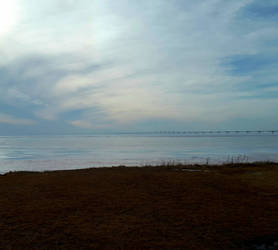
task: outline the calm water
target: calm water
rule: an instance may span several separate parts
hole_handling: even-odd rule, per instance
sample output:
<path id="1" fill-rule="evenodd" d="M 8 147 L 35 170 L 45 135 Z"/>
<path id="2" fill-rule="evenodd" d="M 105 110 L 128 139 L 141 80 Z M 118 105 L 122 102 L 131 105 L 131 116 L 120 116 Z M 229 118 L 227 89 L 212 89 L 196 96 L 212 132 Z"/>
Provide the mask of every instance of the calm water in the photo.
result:
<path id="1" fill-rule="evenodd" d="M 252 135 L 238 136 L 234 135 L 226 136 L 164 136 L 122 135 L 78 136 L 0 136 L 0 174 L 8 171 L 29 170 L 34 170 L 38 171 L 60 169 L 70 169 L 103 166 L 108 166 L 125 165 L 130 166 L 134 165 L 157 164 L 170 161 L 176 161 L 186 163 L 221 163 L 233 160 L 234 161 L 278 161 L 278 135 Z"/>

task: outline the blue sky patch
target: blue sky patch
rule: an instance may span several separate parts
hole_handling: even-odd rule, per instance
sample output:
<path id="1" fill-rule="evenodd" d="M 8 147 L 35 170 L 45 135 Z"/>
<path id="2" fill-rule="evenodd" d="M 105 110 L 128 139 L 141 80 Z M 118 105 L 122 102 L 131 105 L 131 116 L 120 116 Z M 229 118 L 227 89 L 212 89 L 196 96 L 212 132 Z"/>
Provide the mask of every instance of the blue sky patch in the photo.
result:
<path id="1" fill-rule="evenodd" d="M 275 55 L 271 56 L 257 54 L 255 55 L 237 55 L 229 57 L 225 59 L 224 63 L 227 67 L 230 72 L 235 75 L 244 75 L 251 74 L 258 71 L 262 70 L 266 68 L 278 65 L 278 59 Z"/>

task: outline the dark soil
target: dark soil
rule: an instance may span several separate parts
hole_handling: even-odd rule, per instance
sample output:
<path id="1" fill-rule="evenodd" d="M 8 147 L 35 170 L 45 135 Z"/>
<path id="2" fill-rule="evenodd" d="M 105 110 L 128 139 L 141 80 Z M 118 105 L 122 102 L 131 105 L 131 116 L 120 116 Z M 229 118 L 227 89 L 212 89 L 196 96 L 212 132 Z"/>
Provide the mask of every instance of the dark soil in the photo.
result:
<path id="1" fill-rule="evenodd" d="M 198 166 L 188 167 L 184 166 L 131 168 L 123 167 L 37 173 L 19 172 L 0 176 L 0 249 L 255 249 L 256 245 L 278 240 L 278 164 L 247 164 L 216 167 Z M 186 168 L 194 169 L 199 171 L 185 171 Z"/>

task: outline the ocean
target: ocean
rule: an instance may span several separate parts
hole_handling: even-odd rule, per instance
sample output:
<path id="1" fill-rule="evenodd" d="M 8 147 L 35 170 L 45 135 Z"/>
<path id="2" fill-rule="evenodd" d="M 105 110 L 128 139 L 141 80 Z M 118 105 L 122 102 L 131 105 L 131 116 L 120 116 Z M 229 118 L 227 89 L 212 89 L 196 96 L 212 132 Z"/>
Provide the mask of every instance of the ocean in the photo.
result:
<path id="1" fill-rule="evenodd" d="M 223 135 L 176 135 L 142 134 L 89 135 L 17 136 L 0 136 L 0 173 L 12 171 L 35 171 L 77 169 L 93 167 L 117 166 L 121 165 L 130 166 L 138 166 L 164 164 L 171 162 L 189 164 L 193 163 L 218 164 L 230 162 L 278 161 L 278 136 L 275 132 L 274 134 L 253 134 L 239 135 L 235 134 Z"/>

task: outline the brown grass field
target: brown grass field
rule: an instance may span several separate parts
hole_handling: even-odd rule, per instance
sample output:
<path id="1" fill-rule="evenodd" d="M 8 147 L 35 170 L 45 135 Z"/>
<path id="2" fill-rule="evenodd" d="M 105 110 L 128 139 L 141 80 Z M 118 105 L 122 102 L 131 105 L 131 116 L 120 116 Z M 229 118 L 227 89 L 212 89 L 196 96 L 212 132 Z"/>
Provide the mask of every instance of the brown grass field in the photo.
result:
<path id="1" fill-rule="evenodd" d="M 23 172 L 10 173 L 0 176 L 0 249 L 254 249 L 261 244 L 274 244 L 278 239 L 278 164 L 264 163 L 253 164 L 217 166 L 200 166 L 125 167 L 46 172 L 41 173 Z M 200 171 L 184 171 L 188 168 Z"/>

